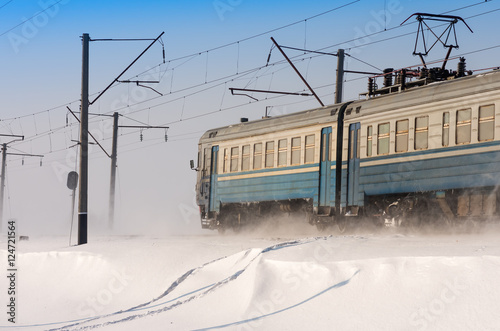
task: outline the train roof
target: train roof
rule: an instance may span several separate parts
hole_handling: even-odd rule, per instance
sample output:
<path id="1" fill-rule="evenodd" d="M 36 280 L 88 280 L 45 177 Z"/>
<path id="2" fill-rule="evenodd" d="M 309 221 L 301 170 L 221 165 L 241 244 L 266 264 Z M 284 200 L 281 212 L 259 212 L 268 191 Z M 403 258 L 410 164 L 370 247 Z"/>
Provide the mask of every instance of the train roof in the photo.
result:
<path id="1" fill-rule="evenodd" d="M 345 115 L 345 121 L 363 116 L 420 105 L 426 103 L 443 101 L 487 91 L 500 90 L 500 70 L 494 70 L 484 74 L 472 75 L 445 81 L 434 82 L 427 85 L 412 88 L 404 91 L 392 93 L 363 100 L 356 100 L 348 105 Z M 343 104 L 336 104 L 323 107 L 247 122 L 239 123 L 209 130 L 201 137 L 200 143 L 221 141 L 259 135 L 277 131 L 285 130 L 325 123 L 336 122 L 338 111 Z"/>
<path id="2" fill-rule="evenodd" d="M 220 141 L 264 134 L 282 130 L 309 126 L 324 123 L 331 123 L 337 121 L 337 112 L 342 104 L 330 105 L 318 108 L 273 117 L 265 118 L 253 121 L 239 123 L 209 130 L 200 138 L 200 143 L 210 140 L 212 142 Z"/>
<path id="3" fill-rule="evenodd" d="M 456 100 L 457 98 L 469 96 L 489 91 L 500 90 L 500 70 L 494 70 L 487 73 L 462 77 L 454 79 L 436 82 L 402 91 L 375 97 L 369 99 L 356 101 L 351 104 L 346 111 L 345 118 L 346 121 L 363 116 L 385 112 L 417 106 L 433 102 L 437 102 L 449 100 Z"/>

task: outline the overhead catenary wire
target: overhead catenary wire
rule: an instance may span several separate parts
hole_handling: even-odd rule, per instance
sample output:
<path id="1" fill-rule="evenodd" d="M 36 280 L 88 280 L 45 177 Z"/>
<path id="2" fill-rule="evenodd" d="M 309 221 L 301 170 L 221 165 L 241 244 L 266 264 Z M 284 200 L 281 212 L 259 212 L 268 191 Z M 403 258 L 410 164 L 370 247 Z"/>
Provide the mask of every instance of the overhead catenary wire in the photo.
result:
<path id="1" fill-rule="evenodd" d="M 358 0 L 334 8 L 304 19 L 264 32 L 226 44 L 222 45 L 203 51 L 194 53 L 168 60 L 167 65 L 171 62 L 186 59 L 189 59 L 180 65 L 187 63 L 195 57 L 207 52 L 213 51 L 233 45 L 238 45 L 238 63 L 239 61 L 239 43 L 256 38 L 300 23 L 304 21 L 311 20 L 351 5 L 360 1 Z M 409 22 L 401 26 L 397 25 L 397 26 L 370 34 L 365 35 L 361 37 L 348 40 L 318 49 L 317 51 L 340 46 L 341 45 L 350 43 L 362 38 L 372 37 L 381 33 L 400 28 L 407 25 L 416 23 L 414 22 Z M 45 110 L 30 114 L 4 119 L 4 121 L 20 118 L 58 109 L 79 101 L 79 99 Z M 445 12 L 443 14 L 449 13 L 461 10 L 491 2 L 491 0 L 487 0 Z M 369 45 L 394 39 L 394 37 L 373 42 L 372 43 L 349 47 L 350 49 Z M 468 18 L 473 18 L 500 10 L 500 9 L 494 10 L 468 17 Z M 403 37 L 414 33 L 415 32 L 397 36 L 398 37 Z M 152 67 L 138 75 L 143 74 L 153 69 Z M 101 93 L 97 92 L 92 94 L 92 96 Z M 174 93 L 171 88 L 170 94 Z M 172 83 L 173 81 L 173 73 L 172 75 Z"/>
<path id="2" fill-rule="evenodd" d="M 4 36 L 5 35 L 13 30 L 31 20 L 35 17 L 47 11 L 60 3 L 65 0 L 59 0 L 41 11 L 39 11 L 33 15 L 29 18 L 22 21 L 22 22 L 7 30 L 2 33 L 0 33 L 0 37 Z"/>
<path id="3" fill-rule="evenodd" d="M 189 87 L 176 91 L 171 92 L 174 93 L 183 92 L 192 88 L 195 88 L 205 84 L 198 84 L 197 86 L 193 87 Z M 200 93 L 206 89 L 202 89 L 204 90 L 194 92 L 177 98 L 177 100 L 181 98 L 186 98 L 195 94 Z M 54 131 L 44 132 L 40 132 L 39 134 L 37 130 L 36 135 L 36 136 L 40 137 L 44 135 L 45 134 L 49 134 L 49 135 Z M 496 9 L 488 12 L 472 16 L 470 17 L 475 17 L 487 14 L 488 13 L 494 12 L 500 9 Z M 147 107 L 145 107 L 149 110 L 150 110 L 155 107 L 157 107 L 162 104 L 157 104 L 159 105 L 154 105 Z M 148 102 L 154 101 L 156 98 L 150 98 L 152 99 L 144 100 L 143 103 Z M 374 42 L 375 43 L 382 42 L 390 39 L 384 39 L 386 40 L 382 40 Z M 132 106 L 137 105 L 137 103 L 132 105 L 128 105 L 128 106 Z M 135 114 L 141 110 L 137 111 L 134 111 Z M 233 81 L 228 79 L 225 83 L 229 81 Z M 474 5 L 478 5 L 481 3 L 476 3 L 478 4 L 474 4 Z M 225 77 L 226 79 L 232 76 L 227 76 L 229 77 Z M 189 59 L 185 62 L 187 62 L 192 59 Z M 15 119 L 19 118 L 20 117 L 16 117 Z M 466 7 L 461 7 L 464 8 Z M 217 81 L 219 80 L 214 80 Z M 206 82 L 209 83 L 211 82 Z M 40 111 L 43 112 L 45 111 Z"/>
<path id="4" fill-rule="evenodd" d="M 15 0 L 10 0 L 8 1 L 4 4 L 1 6 L 0 7 L 1 10 L 3 8 L 12 2 L 13 1 Z"/>

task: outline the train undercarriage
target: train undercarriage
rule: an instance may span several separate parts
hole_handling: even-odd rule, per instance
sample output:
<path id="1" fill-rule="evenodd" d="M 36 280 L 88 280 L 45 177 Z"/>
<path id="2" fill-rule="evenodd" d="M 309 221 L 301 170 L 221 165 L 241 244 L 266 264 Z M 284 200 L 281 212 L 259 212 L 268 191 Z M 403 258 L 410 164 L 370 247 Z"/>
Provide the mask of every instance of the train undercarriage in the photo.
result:
<path id="1" fill-rule="evenodd" d="M 474 228 L 486 222 L 498 220 L 500 213 L 500 194 L 496 188 L 482 188 L 471 190 L 464 189 L 416 193 L 366 196 L 364 207 L 345 207 L 337 214 L 334 208 L 313 208 L 313 199 L 300 199 L 281 201 L 267 201 L 263 202 L 222 204 L 219 213 L 202 214 L 202 228 L 217 230 L 222 233 L 231 228 L 236 233 L 246 228 L 263 224 L 285 223 L 291 218 L 314 225 L 321 231 L 331 228 L 336 232 L 343 233 L 350 227 L 357 225 L 361 226 L 368 224 L 380 227 L 406 228 L 412 230 L 417 230 L 423 227 L 444 228 L 453 228 L 457 227 L 469 229 Z"/>

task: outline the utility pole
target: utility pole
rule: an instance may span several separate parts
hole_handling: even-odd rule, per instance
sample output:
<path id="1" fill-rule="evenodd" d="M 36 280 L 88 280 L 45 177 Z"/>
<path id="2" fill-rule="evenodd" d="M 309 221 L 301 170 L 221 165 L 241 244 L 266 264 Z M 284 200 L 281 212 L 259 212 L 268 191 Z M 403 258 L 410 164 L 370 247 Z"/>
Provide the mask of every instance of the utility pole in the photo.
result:
<path id="1" fill-rule="evenodd" d="M 119 113 L 114 111 L 113 118 L 113 136 L 112 143 L 111 164 L 110 187 L 109 208 L 108 225 L 111 230 L 113 228 L 114 218 L 115 196 L 115 190 L 117 159 L 117 151 L 118 129 L 118 119 Z"/>
<path id="2" fill-rule="evenodd" d="M 344 64 L 345 56 L 344 49 L 339 49 L 337 53 L 337 70 L 336 83 L 335 100 L 335 104 L 338 104 L 342 102 L 343 87 L 344 73 Z"/>
<path id="3" fill-rule="evenodd" d="M 7 144 L 3 142 L 2 147 L 2 160 L 1 173 L 0 194 L 0 231 L 1 231 L 3 224 L 3 217 L 4 197 L 5 180 L 6 160 L 6 156 Z"/>
<path id="4" fill-rule="evenodd" d="M 78 224 L 78 245 L 87 244 L 88 224 L 88 136 L 94 137 L 88 131 L 88 124 L 89 106 L 96 102 L 112 85 L 119 81 L 120 77 L 141 57 L 145 54 L 150 47 L 160 39 L 164 32 L 163 32 L 155 39 L 90 39 L 89 34 L 84 33 L 82 36 L 82 76 L 80 118 L 80 163 L 79 186 Z M 91 102 L 89 100 L 89 45 L 90 41 L 139 41 L 142 40 L 152 40 L 152 43 L 124 70 Z M 136 81 L 137 85 L 142 81 Z M 163 56 L 165 54 L 163 50 Z"/>
<path id="5" fill-rule="evenodd" d="M 17 138 L 7 143 L 2 143 L 2 161 L 1 168 L 0 191 L 0 231 L 1 231 L 3 224 L 4 197 L 5 184 L 6 172 L 6 159 L 7 155 L 11 155 L 33 157 L 43 157 L 43 155 L 37 155 L 22 153 L 7 153 L 7 145 L 10 143 L 21 140 L 24 140 L 24 136 L 7 134 L 0 134 L 0 136 L 14 137 Z"/>
<path id="6" fill-rule="evenodd" d="M 118 126 L 118 117 L 119 115 L 116 111 L 113 115 L 114 120 L 112 149 L 111 160 L 110 191 L 109 204 L 108 225 L 111 230 L 114 222 L 115 192 L 116 178 L 117 151 L 118 135 L 118 128 L 146 129 L 164 129 L 166 130 L 170 127 L 164 126 L 136 125 L 130 125 Z M 167 134 L 165 134 L 165 141 L 167 141 Z"/>
<path id="7" fill-rule="evenodd" d="M 82 41 L 82 75 L 81 98 L 80 141 L 80 158 L 79 189 L 78 222 L 78 245 L 85 244 L 87 243 L 88 224 L 88 119 L 89 97 L 89 43 L 90 39 L 89 34 L 83 34 Z"/>

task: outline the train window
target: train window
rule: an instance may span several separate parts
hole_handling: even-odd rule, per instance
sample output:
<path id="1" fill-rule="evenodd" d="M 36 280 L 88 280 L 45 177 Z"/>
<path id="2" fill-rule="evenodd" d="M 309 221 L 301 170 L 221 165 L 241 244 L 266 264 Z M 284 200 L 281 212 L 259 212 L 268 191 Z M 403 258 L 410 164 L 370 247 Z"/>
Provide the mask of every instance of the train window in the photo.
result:
<path id="1" fill-rule="evenodd" d="M 408 142 L 409 124 L 409 120 L 401 120 L 396 122 L 396 152 L 404 152 L 408 151 Z"/>
<path id="2" fill-rule="evenodd" d="M 456 133 L 456 143 L 459 144 L 471 143 L 471 109 L 465 109 L 463 110 L 458 110 L 457 115 L 456 126 L 457 124 Z"/>
<path id="3" fill-rule="evenodd" d="M 266 168 L 270 168 L 274 166 L 274 141 L 269 141 L 271 142 L 266 142 L 266 149 L 265 166 Z"/>
<path id="4" fill-rule="evenodd" d="M 384 123 L 378 125 L 378 132 L 377 149 L 377 153 L 378 155 L 382 155 L 389 154 L 390 132 L 390 123 Z"/>
<path id="5" fill-rule="evenodd" d="M 488 105 L 486 106 L 479 106 L 479 115 L 478 140 L 481 141 L 494 140 L 494 121 L 495 123 L 494 105 Z"/>
<path id="6" fill-rule="evenodd" d="M 429 120 L 428 116 L 424 116 L 420 117 L 415 118 L 415 136 L 414 141 L 415 147 L 414 145 L 415 150 L 420 150 L 427 149 L 428 147 L 428 126 Z"/>
<path id="7" fill-rule="evenodd" d="M 314 162 L 315 142 L 315 135 L 309 135 L 305 137 L 305 163 L 312 163 Z"/>
<path id="8" fill-rule="evenodd" d="M 287 149 L 288 151 L 287 143 L 287 139 L 282 139 L 278 141 L 278 166 L 286 166 L 287 164 Z"/>
<path id="9" fill-rule="evenodd" d="M 359 158 L 360 156 L 360 144 L 361 140 L 360 138 L 361 134 L 360 129 L 357 129 L 357 134 L 356 151 L 356 158 Z"/>
<path id="10" fill-rule="evenodd" d="M 210 159 L 211 149 L 209 148 L 205 148 L 204 155 L 203 172 L 203 176 L 207 176 L 210 172 Z"/>
<path id="11" fill-rule="evenodd" d="M 256 143 L 258 144 L 254 144 L 254 151 L 253 164 L 253 168 L 254 170 L 263 168 L 262 167 L 262 143 Z"/>
<path id="12" fill-rule="evenodd" d="M 321 135 L 322 139 L 321 148 L 322 148 L 321 155 L 322 159 L 320 160 L 323 162 L 327 161 L 327 137 L 332 134 L 323 134 Z"/>
<path id="13" fill-rule="evenodd" d="M 230 171 L 232 172 L 236 172 L 238 171 L 239 155 L 239 147 L 234 147 L 232 149 L 231 147 L 231 152 Z"/>
<path id="14" fill-rule="evenodd" d="M 250 168 L 250 145 L 244 145 L 242 148 L 242 171 L 248 171 Z"/>
<path id="15" fill-rule="evenodd" d="M 372 144 L 373 128 L 372 126 L 368 126 L 367 129 L 367 155 L 368 157 L 372 156 Z"/>
<path id="16" fill-rule="evenodd" d="M 228 148 L 224 149 L 224 153 L 223 166 L 223 172 L 226 173 L 228 172 L 227 166 L 228 164 L 228 149 L 226 149 Z"/>
<path id="17" fill-rule="evenodd" d="M 448 112 L 444 112 L 443 115 L 442 137 L 442 146 L 449 146 L 449 138 L 450 118 L 450 113 Z"/>
<path id="18" fill-rule="evenodd" d="M 300 164 L 301 150 L 301 139 L 300 137 L 296 137 L 291 139 L 291 149 L 292 147 L 291 156 L 291 164 L 294 165 Z"/>
<path id="19" fill-rule="evenodd" d="M 355 132 L 356 131 L 352 130 L 350 132 L 350 139 L 349 137 L 350 145 L 349 147 L 350 153 L 349 159 L 354 159 L 354 149 L 353 145 L 354 141 Z"/>

